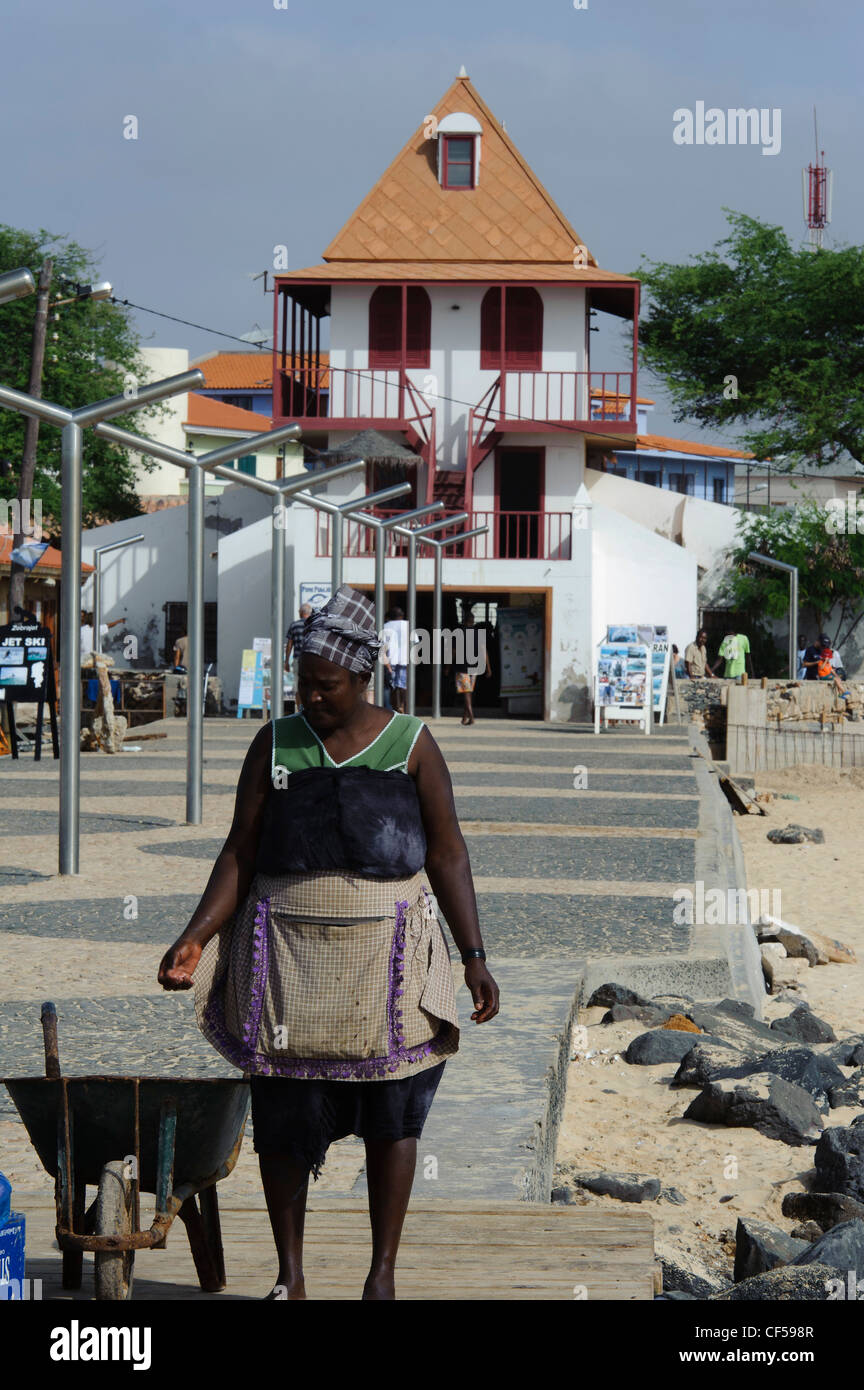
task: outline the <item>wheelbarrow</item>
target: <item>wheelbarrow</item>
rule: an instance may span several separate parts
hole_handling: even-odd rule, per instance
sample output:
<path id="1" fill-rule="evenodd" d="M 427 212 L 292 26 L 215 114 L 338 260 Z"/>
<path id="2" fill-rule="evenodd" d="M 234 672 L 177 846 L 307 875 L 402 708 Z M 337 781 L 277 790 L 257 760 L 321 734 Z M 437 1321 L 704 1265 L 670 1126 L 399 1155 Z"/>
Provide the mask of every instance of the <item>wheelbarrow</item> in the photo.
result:
<path id="1" fill-rule="evenodd" d="M 42 1005 L 46 1077 L 3 1079 L 45 1169 L 55 1179 L 56 1235 L 62 1254 L 62 1288 L 81 1288 L 84 1250 L 94 1252 L 96 1299 L 125 1300 L 131 1297 L 135 1250 L 165 1248 L 167 1234 L 176 1215 L 184 1222 L 201 1289 L 218 1292 L 226 1283 L 216 1184 L 231 1172 L 239 1156 L 250 1099 L 248 1082 L 242 1079 L 176 1079 L 117 1076 L 66 1077 L 61 1074 L 57 1038 L 57 1013 L 52 1003 Z M 140 1230 L 139 1192 L 155 1193 L 155 1217 L 149 1230 Z M 95 1201 L 86 1206 L 86 1186 L 97 1187 Z"/>

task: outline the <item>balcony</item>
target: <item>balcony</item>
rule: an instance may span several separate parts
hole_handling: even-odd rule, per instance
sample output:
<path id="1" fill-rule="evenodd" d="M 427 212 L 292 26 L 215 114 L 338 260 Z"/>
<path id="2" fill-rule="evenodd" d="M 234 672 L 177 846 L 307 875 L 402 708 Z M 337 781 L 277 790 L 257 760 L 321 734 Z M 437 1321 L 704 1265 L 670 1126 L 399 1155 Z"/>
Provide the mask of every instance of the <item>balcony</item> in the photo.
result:
<path id="1" fill-rule="evenodd" d="M 453 531 L 457 533 L 480 526 L 489 526 L 487 533 L 467 541 L 456 540 L 444 549 L 447 557 L 480 560 L 497 560 L 534 559 L 548 561 L 572 559 L 572 512 L 527 512 L 473 511 L 469 521 L 454 522 Z M 374 532 L 361 522 L 348 518 L 343 525 L 344 557 L 370 557 L 374 555 Z M 331 557 L 331 529 L 329 516 L 318 512 L 315 516 L 316 532 L 316 558 Z M 387 558 L 406 557 L 407 539 L 389 530 L 385 535 Z M 433 547 L 418 540 L 417 557 L 429 557 L 435 554 Z M 383 518 L 398 515 L 397 511 L 375 508 L 375 514 Z M 445 509 L 434 517 L 456 516 L 462 513 Z M 436 534 L 436 539 L 445 539 L 448 531 L 444 528 Z"/>
<path id="2" fill-rule="evenodd" d="M 635 434 L 637 428 L 636 407 L 636 373 L 611 371 L 504 371 L 490 386 L 480 401 L 470 412 L 468 449 L 469 471 L 473 472 L 499 440 L 503 432 L 533 432 L 551 425 L 588 430 L 599 427 L 602 433 Z"/>
<path id="3" fill-rule="evenodd" d="M 296 421 L 307 433 L 315 427 L 355 431 L 362 428 L 399 429 L 407 435 L 410 443 L 427 462 L 434 460 L 435 416 L 433 408 L 402 369 L 335 368 L 325 364 L 305 364 L 292 367 L 290 363 L 276 370 L 274 398 L 274 423 L 280 419 Z"/>

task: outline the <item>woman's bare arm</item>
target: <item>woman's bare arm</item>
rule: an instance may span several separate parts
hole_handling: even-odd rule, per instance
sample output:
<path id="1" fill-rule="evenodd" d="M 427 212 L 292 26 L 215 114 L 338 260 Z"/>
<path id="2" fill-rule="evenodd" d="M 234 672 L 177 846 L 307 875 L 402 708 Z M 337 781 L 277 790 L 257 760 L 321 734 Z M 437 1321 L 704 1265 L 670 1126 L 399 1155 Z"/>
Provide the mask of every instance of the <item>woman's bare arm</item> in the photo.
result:
<path id="1" fill-rule="evenodd" d="M 427 843 L 426 874 L 460 954 L 467 950 L 483 947 L 468 851 L 457 820 L 450 776 L 442 754 L 428 729 L 424 728 L 415 745 L 407 770 L 414 776 Z M 498 987 L 482 960 L 474 958 L 465 967 L 465 977 L 476 1007 L 473 1017 L 479 1023 L 496 1016 L 499 1006 Z"/>
<path id="2" fill-rule="evenodd" d="M 253 878 L 263 814 L 270 785 L 272 726 L 268 723 L 256 736 L 247 753 L 238 783 L 232 824 L 199 903 L 182 934 L 166 954 L 160 965 L 158 980 L 166 989 L 191 988 L 191 974 L 205 945 L 233 915 L 247 894 Z"/>

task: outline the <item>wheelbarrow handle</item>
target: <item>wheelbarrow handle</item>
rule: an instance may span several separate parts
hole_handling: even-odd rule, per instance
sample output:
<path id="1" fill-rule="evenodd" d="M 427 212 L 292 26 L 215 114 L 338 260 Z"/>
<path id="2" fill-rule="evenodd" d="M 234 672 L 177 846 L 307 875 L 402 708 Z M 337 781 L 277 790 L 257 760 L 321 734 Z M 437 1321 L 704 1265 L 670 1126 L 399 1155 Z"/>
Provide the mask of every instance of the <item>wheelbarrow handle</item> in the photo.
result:
<path id="1" fill-rule="evenodd" d="M 43 1003 L 41 1011 L 41 1019 L 43 1031 L 46 1077 L 53 1080 L 61 1077 L 61 1071 L 59 1057 L 57 1014 L 55 1006 L 51 1001 Z"/>

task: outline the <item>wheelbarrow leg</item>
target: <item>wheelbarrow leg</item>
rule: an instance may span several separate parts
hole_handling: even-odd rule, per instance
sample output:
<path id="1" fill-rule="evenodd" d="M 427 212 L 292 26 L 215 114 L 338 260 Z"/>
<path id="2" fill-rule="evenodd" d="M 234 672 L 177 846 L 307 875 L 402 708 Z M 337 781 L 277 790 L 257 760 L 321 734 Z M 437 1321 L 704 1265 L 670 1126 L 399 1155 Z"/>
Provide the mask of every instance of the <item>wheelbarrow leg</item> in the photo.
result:
<path id="1" fill-rule="evenodd" d="M 226 1281 L 225 1267 L 217 1193 L 217 1186 L 214 1184 L 200 1191 L 199 1198 L 202 1220 L 212 1258 L 215 1264 L 221 1287 L 225 1287 Z"/>
<path id="2" fill-rule="evenodd" d="M 222 1260 L 221 1239 L 218 1248 L 218 1258 L 213 1250 L 209 1238 L 208 1226 L 199 1209 L 194 1196 L 190 1196 L 183 1203 L 177 1214 L 184 1223 L 201 1288 L 207 1292 L 216 1292 L 225 1287 L 224 1266 Z M 202 1209 L 204 1209 L 204 1195 L 202 1191 Z"/>
<path id="3" fill-rule="evenodd" d="M 82 1285 L 83 1271 L 83 1250 L 66 1249 L 62 1251 L 62 1288 L 70 1290 L 80 1289 Z M 85 1185 L 76 1181 L 73 1188 L 72 1215 L 72 1231 L 77 1234 L 83 1234 L 85 1209 Z"/>

